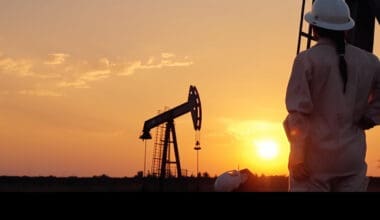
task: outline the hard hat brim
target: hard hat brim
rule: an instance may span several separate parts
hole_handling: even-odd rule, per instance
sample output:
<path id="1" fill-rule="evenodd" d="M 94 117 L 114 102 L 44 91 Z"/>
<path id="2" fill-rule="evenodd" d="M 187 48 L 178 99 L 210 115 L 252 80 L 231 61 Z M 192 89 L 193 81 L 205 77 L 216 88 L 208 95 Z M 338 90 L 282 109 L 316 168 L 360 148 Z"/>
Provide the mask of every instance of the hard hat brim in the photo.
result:
<path id="1" fill-rule="evenodd" d="M 340 24 L 336 24 L 325 22 L 318 20 L 317 21 L 310 11 L 304 17 L 306 21 L 312 25 L 330 30 L 340 31 L 344 31 L 352 29 L 355 25 L 355 21 L 351 18 L 348 19 L 350 19 L 349 22 Z"/>

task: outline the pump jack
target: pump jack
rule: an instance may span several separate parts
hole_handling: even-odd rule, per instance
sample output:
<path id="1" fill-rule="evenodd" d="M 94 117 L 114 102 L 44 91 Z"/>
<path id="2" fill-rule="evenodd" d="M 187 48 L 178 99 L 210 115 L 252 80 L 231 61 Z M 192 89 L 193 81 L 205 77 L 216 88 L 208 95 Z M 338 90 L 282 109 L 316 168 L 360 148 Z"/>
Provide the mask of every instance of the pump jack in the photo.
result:
<path id="1" fill-rule="evenodd" d="M 199 94 L 195 86 L 190 86 L 188 98 L 188 101 L 172 109 L 162 113 L 144 122 L 143 132 L 139 139 L 145 140 L 148 139 L 152 139 L 150 132 L 151 129 L 160 125 L 166 122 L 164 141 L 161 164 L 160 175 L 161 178 L 164 178 L 166 174 L 166 165 L 173 162 L 168 161 L 168 155 L 170 152 L 169 147 L 171 142 L 174 146 L 175 159 L 176 158 L 175 162 L 177 170 L 177 177 L 181 177 L 181 170 L 178 147 L 175 129 L 174 123 L 174 119 L 183 115 L 187 113 L 191 112 L 194 130 L 199 133 L 201 126 L 202 117 L 201 104 Z M 199 136 L 197 136 L 195 149 L 199 150 L 200 148 Z M 172 134 L 172 141 L 170 139 L 170 134 Z"/>

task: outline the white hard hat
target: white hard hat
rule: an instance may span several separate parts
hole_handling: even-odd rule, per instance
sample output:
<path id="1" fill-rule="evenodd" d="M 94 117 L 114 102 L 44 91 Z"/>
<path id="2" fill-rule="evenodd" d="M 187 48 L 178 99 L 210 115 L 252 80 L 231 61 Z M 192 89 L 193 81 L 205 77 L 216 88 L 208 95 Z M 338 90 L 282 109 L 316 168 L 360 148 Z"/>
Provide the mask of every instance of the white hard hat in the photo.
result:
<path id="1" fill-rule="evenodd" d="M 246 176 L 241 174 L 239 171 L 235 170 L 231 170 L 231 171 L 224 172 L 224 173 L 217 177 L 217 178 L 214 184 L 214 191 L 219 192 L 231 192 L 237 189 L 240 185 L 240 184 L 245 182 L 247 178 Z"/>
<path id="2" fill-rule="evenodd" d="M 311 12 L 308 12 L 305 16 L 305 20 L 312 25 L 330 30 L 342 31 L 351 29 L 355 26 L 355 22 L 351 17 L 349 8 L 345 1 L 346 0 L 316 0 L 313 4 Z"/>

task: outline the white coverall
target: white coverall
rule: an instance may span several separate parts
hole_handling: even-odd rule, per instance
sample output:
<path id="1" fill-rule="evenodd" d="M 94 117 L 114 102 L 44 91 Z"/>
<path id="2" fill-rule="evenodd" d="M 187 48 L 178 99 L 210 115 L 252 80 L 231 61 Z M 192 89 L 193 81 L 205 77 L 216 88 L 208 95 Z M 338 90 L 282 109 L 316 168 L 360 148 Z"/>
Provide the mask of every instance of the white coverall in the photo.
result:
<path id="1" fill-rule="evenodd" d="M 339 58 L 337 54 L 335 44 L 327 38 L 321 38 L 315 46 L 299 54 L 295 59 L 286 94 L 286 106 L 289 113 L 284 122 L 293 138 L 290 142 L 291 148 L 289 159 L 296 163 L 303 162 L 309 173 L 309 178 L 301 181 L 293 179 L 291 169 L 289 191 L 366 191 L 369 179 L 366 177 L 367 165 L 365 161 L 366 151 L 366 139 L 364 130 L 355 125 L 363 115 L 370 117 L 376 124 L 380 124 L 380 63 L 378 58 L 374 55 L 347 43 L 345 56 L 347 67 L 348 81 L 345 95 L 343 91 L 343 82 L 340 75 L 339 64 Z"/>

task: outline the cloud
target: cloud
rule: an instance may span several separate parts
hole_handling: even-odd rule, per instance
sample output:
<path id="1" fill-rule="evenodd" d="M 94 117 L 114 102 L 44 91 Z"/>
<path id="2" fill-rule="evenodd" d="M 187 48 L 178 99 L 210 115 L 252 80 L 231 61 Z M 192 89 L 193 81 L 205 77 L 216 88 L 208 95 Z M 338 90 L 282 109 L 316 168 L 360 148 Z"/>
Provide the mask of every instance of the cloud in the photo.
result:
<path id="1" fill-rule="evenodd" d="M 134 74 L 135 71 L 139 69 L 141 69 L 142 65 L 143 66 L 141 61 L 134 61 L 136 62 L 132 62 L 126 69 L 125 72 L 122 72 L 118 74 L 121 75 L 130 75 Z M 151 65 L 150 63 L 149 65 Z"/>
<path id="2" fill-rule="evenodd" d="M 96 71 L 92 71 L 84 73 L 79 79 L 79 80 L 88 81 L 96 81 L 104 79 L 111 77 L 110 76 L 111 71 L 109 70 L 94 70 Z"/>
<path id="3" fill-rule="evenodd" d="M 156 60 L 155 59 L 154 57 L 150 57 L 148 61 L 147 62 L 148 65 L 154 64 L 152 63 Z"/>
<path id="4" fill-rule="evenodd" d="M 117 75 L 121 76 L 125 76 L 134 74 L 137 70 L 146 70 L 161 69 L 167 67 L 184 67 L 189 66 L 194 63 L 187 57 L 182 60 L 174 60 L 175 55 L 170 53 L 162 53 L 158 59 L 152 56 L 148 58 L 147 62 L 138 61 L 128 62 L 118 60 L 116 61 L 112 61 L 108 58 L 105 57 L 98 59 L 96 63 L 90 64 L 87 62 L 80 62 L 84 65 L 96 66 L 95 68 L 86 72 L 70 76 L 70 74 L 64 74 L 68 77 L 72 79 L 69 80 L 65 79 L 57 83 L 58 87 L 63 87 L 82 88 L 90 88 L 89 83 L 93 81 L 97 81 L 106 79 Z M 71 67 L 68 70 L 71 72 L 75 72 L 75 68 Z M 81 66 L 78 66 L 77 69 L 82 68 Z"/>
<path id="5" fill-rule="evenodd" d="M 11 58 L 5 57 L 1 57 L 0 55 L 0 73 L 5 73 L 9 74 L 10 73 L 14 73 L 21 76 L 27 76 L 32 75 L 32 71 L 31 70 L 33 65 L 31 61 L 27 60 L 16 60 Z"/>
<path id="6" fill-rule="evenodd" d="M 100 81 L 113 77 L 129 75 L 135 74 L 139 70 L 152 70 L 173 67 L 185 67 L 194 64 L 188 57 L 178 58 L 174 53 L 162 53 L 158 56 L 148 56 L 146 61 L 139 60 L 131 62 L 122 58 L 111 59 L 107 57 L 103 57 L 93 60 L 86 60 L 76 59 L 65 53 L 54 53 L 48 54 L 49 59 L 17 59 L 8 57 L 0 53 L 0 74 L 6 74 L 14 80 L 19 80 L 14 77 L 29 77 L 24 81 L 23 86 L 11 89 L 14 93 L 22 95 L 47 96 L 60 96 L 63 88 L 73 88 L 80 89 L 91 88 L 91 82 Z M 37 88 L 40 90 L 29 90 L 29 88 Z M 54 92 L 54 90 L 61 91 L 61 92 Z"/>
<path id="7" fill-rule="evenodd" d="M 22 95 L 37 96 L 42 96 L 59 97 L 64 95 L 62 94 L 57 92 L 46 90 L 41 90 L 37 89 L 39 90 L 24 90 L 18 91 L 18 94 Z"/>
<path id="8" fill-rule="evenodd" d="M 102 57 L 104 58 L 99 59 L 99 63 L 105 65 L 106 67 L 110 67 L 112 65 L 108 58 Z"/>
<path id="9" fill-rule="evenodd" d="M 161 59 L 158 63 L 154 63 L 155 59 L 154 57 L 150 57 L 148 61 L 144 65 L 142 61 L 136 61 L 132 62 L 126 67 L 124 71 L 119 73 L 118 75 L 130 75 L 134 74 L 137 70 L 160 69 L 167 67 L 185 67 L 193 65 L 193 61 L 190 61 L 187 56 L 185 59 L 181 61 L 171 59 L 169 58 L 173 58 L 176 56 L 174 54 L 166 53 L 162 53 L 161 55 Z"/>
<path id="10" fill-rule="evenodd" d="M 39 63 L 35 61 L 28 59 L 16 59 L 3 56 L 0 52 L 0 74 L 9 74 L 20 77 L 34 77 L 43 79 L 52 78 L 58 78 L 59 74 L 52 72 L 41 71 L 41 69 Z"/>
<path id="11" fill-rule="evenodd" d="M 168 59 L 174 57 L 175 57 L 175 55 L 171 53 L 162 53 L 161 56 L 163 59 Z"/>
<path id="12" fill-rule="evenodd" d="M 44 63 L 44 64 L 51 65 L 57 65 L 61 64 L 65 62 L 66 58 L 70 56 L 69 54 L 61 53 L 52 53 L 54 54 L 49 54 L 49 60 L 45 62 Z"/>
<path id="13" fill-rule="evenodd" d="M 77 80 L 75 81 L 68 82 L 66 81 L 62 81 L 58 83 L 57 84 L 58 87 L 66 87 L 81 88 L 81 89 L 86 88 L 90 88 L 90 87 L 85 81 Z"/>
<path id="14" fill-rule="evenodd" d="M 84 88 L 90 88 L 90 85 L 89 87 L 88 82 L 92 81 L 96 81 L 105 79 L 110 77 L 111 71 L 112 70 L 95 70 L 93 71 L 85 72 L 75 80 L 70 82 L 64 81 L 58 83 L 58 86 L 61 87 L 65 87 Z"/>

